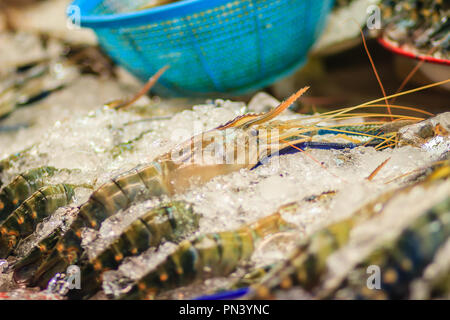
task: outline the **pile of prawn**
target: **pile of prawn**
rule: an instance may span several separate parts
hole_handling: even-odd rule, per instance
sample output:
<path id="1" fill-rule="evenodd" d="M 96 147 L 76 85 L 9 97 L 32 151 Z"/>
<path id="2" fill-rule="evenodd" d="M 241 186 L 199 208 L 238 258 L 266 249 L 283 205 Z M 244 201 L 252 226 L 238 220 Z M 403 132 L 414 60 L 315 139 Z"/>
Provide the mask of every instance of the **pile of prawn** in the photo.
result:
<path id="1" fill-rule="evenodd" d="M 193 240 L 182 240 L 197 227 L 197 219 L 187 203 L 169 203 L 153 210 L 137 220 L 114 242 L 95 259 L 87 259 L 81 244 L 83 229 L 90 228 L 98 230 L 103 222 L 138 201 L 164 196 L 172 197 L 191 188 L 195 179 L 195 185 L 206 183 L 216 176 L 228 174 L 242 169 L 249 170 L 267 162 L 268 158 L 288 152 L 305 152 L 306 148 L 338 149 L 371 146 L 379 150 L 395 147 L 399 141 L 399 129 L 406 125 L 419 122 L 431 114 L 418 109 L 381 103 L 393 98 L 450 82 L 446 80 L 441 82 L 389 96 L 356 106 L 290 120 L 281 121 L 275 119 L 307 91 L 308 87 L 299 90 L 276 108 L 266 113 L 242 115 L 214 129 L 195 136 L 148 163 L 120 175 L 93 192 L 87 202 L 78 207 L 76 217 L 67 231 L 57 230 L 41 241 L 32 251 L 13 266 L 15 279 L 30 286 L 46 287 L 55 274 L 65 271 L 69 266 L 80 265 L 83 279 L 89 279 L 81 289 L 68 294 L 74 298 L 89 298 L 100 289 L 102 276 L 105 271 L 117 269 L 125 257 L 139 254 L 150 247 L 159 245 L 163 239 L 172 239 L 176 242 L 181 241 L 178 249 L 153 271 L 149 272 L 132 287 L 122 298 L 154 298 L 159 292 L 212 276 L 230 274 L 242 260 L 249 259 L 258 240 L 268 235 L 286 230 L 290 226 L 277 213 L 254 223 L 229 232 L 201 236 Z M 2 219 L 0 226 L 0 258 L 7 258 L 19 242 L 35 231 L 38 223 L 61 207 L 70 204 L 74 188 L 90 186 L 77 186 L 66 184 L 55 186 L 45 186 L 44 178 L 61 169 L 43 167 L 23 173 L 0 190 L 0 211 Z M 19 159 L 21 155 L 13 155 L 0 162 L 1 171 Z M 109 105 L 120 113 L 137 99 L 124 103 L 115 102 Z M 419 116 L 396 115 L 392 110 L 404 110 L 416 112 Z M 362 109 L 388 108 L 389 112 L 367 113 Z M 164 70 L 160 70 L 149 82 L 148 87 L 155 83 Z"/>

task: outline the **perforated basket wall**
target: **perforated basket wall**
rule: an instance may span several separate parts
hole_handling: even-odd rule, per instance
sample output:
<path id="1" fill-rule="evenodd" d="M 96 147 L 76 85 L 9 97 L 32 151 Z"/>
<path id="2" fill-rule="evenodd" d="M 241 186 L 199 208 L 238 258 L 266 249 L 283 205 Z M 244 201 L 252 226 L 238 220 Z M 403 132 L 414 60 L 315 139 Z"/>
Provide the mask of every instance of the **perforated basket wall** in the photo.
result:
<path id="1" fill-rule="evenodd" d="M 79 0 L 72 3 L 81 9 L 81 24 L 94 29 L 101 45 L 113 59 L 144 81 L 164 65 L 171 65 L 155 89 L 156 93 L 164 95 L 198 95 L 216 93 L 240 94 L 259 89 L 292 72 L 304 63 L 309 50 L 322 31 L 327 15 L 333 4 L 332 0 L 187 0 L 146 10 L 134 11 L 148 1 L 145 0 Z"/>

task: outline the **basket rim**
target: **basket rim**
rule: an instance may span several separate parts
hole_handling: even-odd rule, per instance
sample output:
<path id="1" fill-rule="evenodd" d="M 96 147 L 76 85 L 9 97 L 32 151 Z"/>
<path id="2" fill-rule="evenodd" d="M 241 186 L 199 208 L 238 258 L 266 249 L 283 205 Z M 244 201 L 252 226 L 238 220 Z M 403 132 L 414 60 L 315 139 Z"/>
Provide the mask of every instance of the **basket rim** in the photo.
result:
<path id="1" fill-rule="evenodd" d="M 425 62 L 438 64 L 445 65 L 450 65 L 450 60 L 443 59 L 432 57 L 434 56 L 429 56 L 422 54 L 410 52 L 403 48 L 395 45 L 394 43 L 389 41 L 385 38 L 382 36 L 377 39 L 380 44 L 387 49 L 395 53 L 412 59 L 421 60 L 425 61 Z"/>
<path id="2" fill-rule="evenodd" d="M 101 15 L 83 15 L 83 12 L 92 10 L 97 4 L 104 0 L 74 0 L 69 6 L 67 12 L 68 16 L 70 14 L 69 9 L 73 8 L 73 6 L 80 8 L 81 13 L 80 22 L 81 26 L 97 29 L 100 28 L 119 28 L 129 26 L 144 25 L 152 22 L 175 18 L 189 14 L 196 13 L 200 10 L 210 9 L 218 5 L 220 5 L 234 1 L 235 0 L 185 0 L 156 7 L 133 12 Z"/>

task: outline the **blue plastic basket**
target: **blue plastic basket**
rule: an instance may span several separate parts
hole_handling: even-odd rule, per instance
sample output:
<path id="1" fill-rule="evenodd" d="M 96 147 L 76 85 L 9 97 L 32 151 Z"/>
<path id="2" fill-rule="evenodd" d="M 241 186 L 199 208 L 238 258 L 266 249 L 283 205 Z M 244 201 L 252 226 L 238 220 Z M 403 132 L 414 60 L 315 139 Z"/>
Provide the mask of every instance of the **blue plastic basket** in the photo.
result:
<path id="1" fill-rule="evenodd" d="M 333 4 L 333 0 L 187 0 L 140 11 L 134 10 L 149 2 L 146 0 L 76 0 L 72 5 L 79 7 L 81 14 L 80 25 L 94 29 L 101 45 L 114 60 L 144 81 L 165 65 L 171 66 L 154 88 L 154 92 L 161 95 L 180 95 L 187 96 L 210 95 L 214 93 L 241 94 L 260 89 L 293 72 L 305 62 L 308 51 L 321 33 L 327 16 Z"/>

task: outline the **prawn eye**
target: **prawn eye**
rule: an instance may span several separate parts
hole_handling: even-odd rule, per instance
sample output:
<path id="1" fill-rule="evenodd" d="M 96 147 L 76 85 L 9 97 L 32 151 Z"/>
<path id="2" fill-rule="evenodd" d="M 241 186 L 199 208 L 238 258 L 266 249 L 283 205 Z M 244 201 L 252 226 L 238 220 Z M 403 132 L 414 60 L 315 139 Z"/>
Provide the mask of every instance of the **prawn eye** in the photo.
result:
<path id="1" fill-rule="evenodd" d="M 259 131 L 256 129 L 250 129 L 250 130 L 249 132 L 250 136 L 256 137 L 254 136 L 258 136 Z"/>

